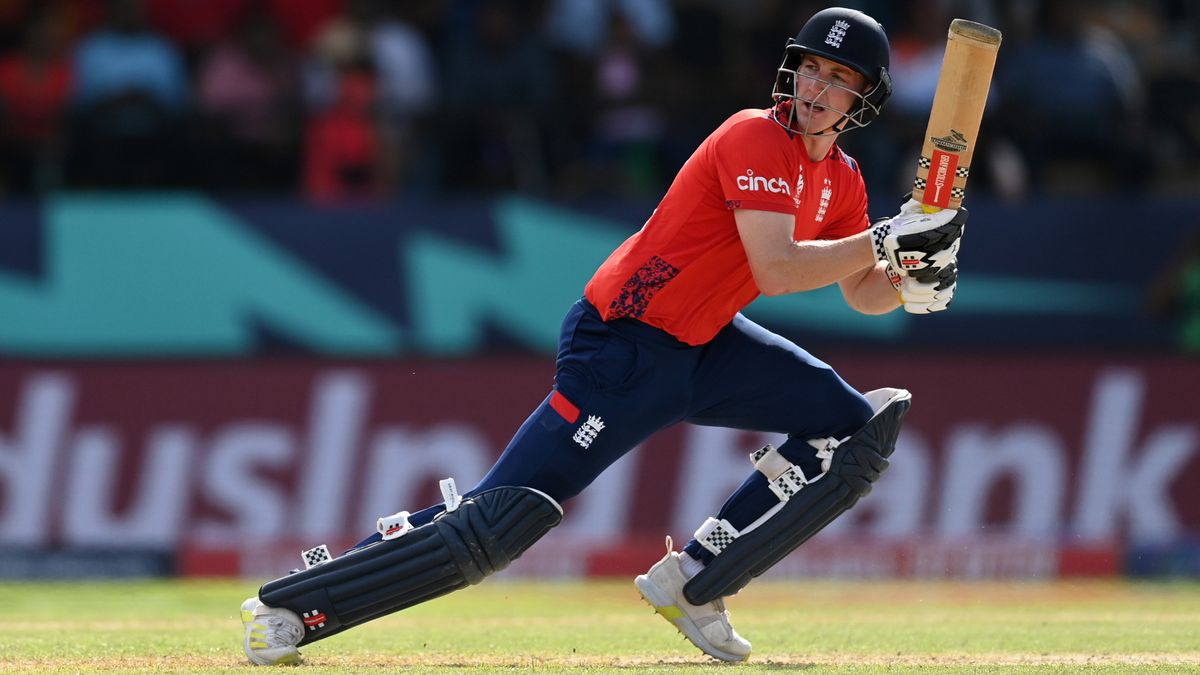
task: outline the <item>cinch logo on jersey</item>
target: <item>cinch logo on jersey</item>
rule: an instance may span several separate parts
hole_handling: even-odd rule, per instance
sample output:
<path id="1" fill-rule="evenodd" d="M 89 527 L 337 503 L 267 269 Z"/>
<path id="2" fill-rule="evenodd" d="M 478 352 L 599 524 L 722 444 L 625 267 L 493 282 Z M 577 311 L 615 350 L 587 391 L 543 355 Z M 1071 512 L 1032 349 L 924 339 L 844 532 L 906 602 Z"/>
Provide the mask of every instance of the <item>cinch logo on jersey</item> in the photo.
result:
<path id="1" fill-rule="evenodd" d="M 831 28 L 824 42 L 836 48 L 840 48 L 842 42 L 850 26 L 848 22 L 844 20 L 836 20 Z"/>
<path id="2" fill-rule="evenodd" d="M 786 178 L 768 178 L 761 176 L 755 176 L 752 169 L 748 169 L 746 175 L 738 177 L 736 181 L 739 190 L 744 191 L 766 191 L 774 193 L 791 194 L 791 188 Z"/>

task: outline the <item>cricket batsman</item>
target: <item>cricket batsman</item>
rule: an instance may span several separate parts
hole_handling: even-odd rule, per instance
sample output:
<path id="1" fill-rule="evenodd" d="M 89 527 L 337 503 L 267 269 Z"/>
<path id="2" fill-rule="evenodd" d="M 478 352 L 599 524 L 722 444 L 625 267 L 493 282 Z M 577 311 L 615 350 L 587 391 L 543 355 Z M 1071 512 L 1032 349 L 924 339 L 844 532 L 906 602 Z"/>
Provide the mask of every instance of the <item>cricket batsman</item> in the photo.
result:
<path id="1" fill-rule="evenodd" d="M 860 393 L 817 357 L 739 313 L 758 296 L 798 293 L 837 283 L 848 306 L 867 315 L 904 308 L 915 314 L 947 310 L 955 291 L 958 246 L 967 215 L 963 209 L 927 213 L 911 198 L 894 217 L 871 224 L 860 166 L 836 145 L 840 134 L 870 124 L 891 96 L 888 40 L 880 24 L 860 11 L 831 7 L 812 16 L 786 46 L 769 108 L 738 110 L 704 140 L 679 172 L 649 220 L 602 263 L 562 323 L 554 387 L 519 429 L 482 482 L 461 496 L 443 480 L 444 504 L 381 518 L 376 533 L 335 559 L 322 546 L 306 553 L 308 568 L 268 582 L 242 606 L 246 654 L 255 665 L 298 663 L 301 646 L 480 581 L 513 560 L 562 520 L 561 504 L 580 493 L 609 466 L 652 434 L 678 422 L 787 434 L 786 442 L 751 452 L 745 481 L 703 522 L 679 552 L 667 537 L 667 555 L 634 580 L 638 592 L 699 649 L 721 661 L 739 662 L 748 658 L 752 644 L 734 630 L 724 602 L 866 495 L 888 465 L 911 394 L 900 388 Z"/>

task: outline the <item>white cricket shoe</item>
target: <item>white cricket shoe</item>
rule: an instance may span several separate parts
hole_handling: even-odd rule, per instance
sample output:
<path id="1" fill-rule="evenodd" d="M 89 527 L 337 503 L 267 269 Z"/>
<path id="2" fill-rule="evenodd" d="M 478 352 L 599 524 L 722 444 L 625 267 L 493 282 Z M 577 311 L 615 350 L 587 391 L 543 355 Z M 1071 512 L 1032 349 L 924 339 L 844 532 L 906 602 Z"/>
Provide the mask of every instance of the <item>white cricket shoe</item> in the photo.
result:
<path id="1" fill-rule="evenodd" d="M 683 587 L 690 577 L 682 570 L 680 560 L 681 554 L 672 550 L 672 541 L 669 535 L 666 539 L 667 555 L 644 574 L 636 577 L 635 584 L 640 594 L 661 615 L 675 626 L 694 645 L 709 656 L 728 662 L 743 662 L 751 653 L 751 643 L 743 638 L 733 629 L 722 598 L 702 606 L 692 605 L 684 598 Z"/>
<path id="2" fill-rule="evenodd" d="M 304 636 L 304 626 L 294 612 L 286 609 L 269 607 L 260 602 L 258 597 L 251 597 L 242 603 L 240 613 L 245 629 L 244 650 L 251 663 L 258 665 L 298 665 L 302 660 L 297 646 Z"/>

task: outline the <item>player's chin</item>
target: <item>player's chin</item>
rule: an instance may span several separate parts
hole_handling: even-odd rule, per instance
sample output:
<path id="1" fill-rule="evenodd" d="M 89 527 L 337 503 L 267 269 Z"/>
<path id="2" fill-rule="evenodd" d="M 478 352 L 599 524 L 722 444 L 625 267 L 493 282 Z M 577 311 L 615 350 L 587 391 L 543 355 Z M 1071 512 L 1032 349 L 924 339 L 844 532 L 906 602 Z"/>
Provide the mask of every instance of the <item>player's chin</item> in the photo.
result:
<path id="1" fill-rule="evenodd" d="M 831 119 L 823 116 L 815 116 L 807 127 L 808 135 L 824 135 L 832 133 L 832 128 L 841 116 L 833 116 Z"/>

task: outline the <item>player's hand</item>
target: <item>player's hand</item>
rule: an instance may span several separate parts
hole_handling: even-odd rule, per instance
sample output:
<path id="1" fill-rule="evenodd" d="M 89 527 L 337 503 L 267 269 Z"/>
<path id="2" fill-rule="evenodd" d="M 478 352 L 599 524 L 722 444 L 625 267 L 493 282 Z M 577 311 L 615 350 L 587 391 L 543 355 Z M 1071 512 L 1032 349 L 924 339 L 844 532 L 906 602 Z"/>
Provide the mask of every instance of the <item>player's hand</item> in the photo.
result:
<path id="1" fill-rule="evenodd" d="M 901 275 L 927 282 L 933 281 L 941 270 L 955 261 L 968 214 L 965 208 L 955 210 L 947 209 L 925 214 L 920 203 L 910 198 L 902 207 L 899 214 L 892 218 L 879 221 L 871 227 L 872 239 L 878 258 L 888 263 L 894 271 Z"/>
<path id="2" fill-rule="evenodd" d="M 922 281 L 912 277 L 903 277 L 897 290 L 906 312 L 914 314 L 925 314 L 947 310 L 955 293 L 957 277 L 957 262 L 952 262 L 940 270 L 936 276 L 928 281 Z"/>

